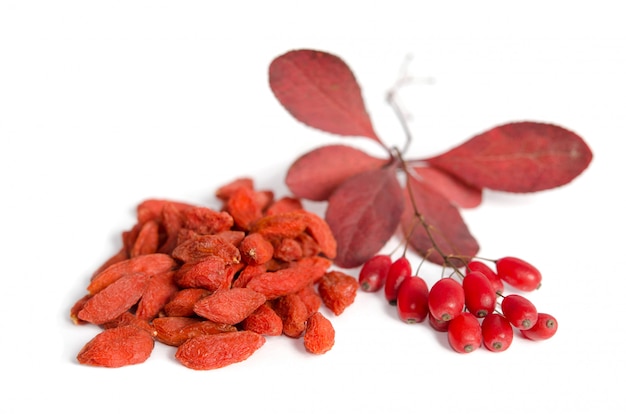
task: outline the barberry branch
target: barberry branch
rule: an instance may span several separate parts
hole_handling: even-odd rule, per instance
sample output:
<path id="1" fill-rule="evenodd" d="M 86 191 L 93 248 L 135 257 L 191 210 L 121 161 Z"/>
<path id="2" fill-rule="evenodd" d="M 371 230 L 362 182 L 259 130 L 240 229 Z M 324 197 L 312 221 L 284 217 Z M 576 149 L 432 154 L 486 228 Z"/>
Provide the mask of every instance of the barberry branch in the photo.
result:
<path id="1" fill-rule="evenodd" d="M 411 187 L 407 182 L 406 186 L 414 216 L 419 222 L 424 229 L 433 249 L 441 256 L 446 266 L 452 268 L 459 276 L 463 277 L 463 273 L 453 261 L 456 256 L 447 254 L 443 251 L 436 241 L 433 232 L 433 228 L 426 220 L 425 216 L 420 211 L 415 201 L 415 198 Z M 395 154 L 399 161 L 402 169 L 406 176 L 408 181 L 410 174 L 407 165 L 402 156 L 399 150 L 396 149 Z M 413 225 L 410 232 L 407 236 L 409 239 L 414 227 Z"/>

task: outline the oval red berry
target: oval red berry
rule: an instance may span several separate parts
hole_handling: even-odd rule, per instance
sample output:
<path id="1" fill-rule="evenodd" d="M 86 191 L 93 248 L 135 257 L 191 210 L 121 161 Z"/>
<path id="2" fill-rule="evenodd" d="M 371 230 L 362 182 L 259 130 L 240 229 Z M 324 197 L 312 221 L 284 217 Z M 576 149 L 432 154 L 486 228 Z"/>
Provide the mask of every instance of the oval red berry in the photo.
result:
<path id="1" fill-rule="evenodd" d="M 358 279 L 359 280 L 359 284 L 362 290 L 368 292 L 374 292 L 380 290 L 385 284 L 386 278 L 392 263 L 392 258 L 388 255 L 376 255 L 364 263 L 360 271 Z"/>
<path id="2" fill-rule="evenodd" d="M 514 333 L 513 328 L 509 321 L 503 316 L 497 313 L 491 313 L 484 318 L 481 325 L 481 329 L 483 337 L 483 343 L 487 349 L 493 352 L 502 352 L 509 348 L 512 342 Z"/>
<path id="3" fill-rule="evenodd" d="M 513 326 L 521 330 L 529 329 L 535 325 L 538 319 L 538 313 L 533 303 L 522 295 L 510 294 L 503 299 L 501 305 L 502 313 Z"/>
<path id="4" fill-rule="evenodd" d="M 558 323 L 556 318 L 549 314 L 545 313 L 538 313 L 538 318 L 536 324 L 532 327 L 526 330 L 521 331 L 522 336 L 528 339 L 535 340 L 535 341 L 548 339 L 555 335 L 558 328 Z"/>
<path id="5" fill-rule="evenodd" d="M 430 326 L 434 329 L 439 332 L 447 332 L 450 321 L 445 321 L 436 319 L 429 311 L 428 315 L 428 319 Z"/>
<path id="6" fill-rule="evenodd" d="M 464 278 L 462 283 L 465 296 L 465 304 L 469 312 L 477 317 L 482 318 L 493 312 L 496 306 L 496 293 L 491 282 L 489 280 L 482 272 L 474 271 L 470 271 Z"/>
<path id="7" fill-rule="evenodd" d="M 463 312 L 450 321 L 448 328 L 448 341 L 453 350 L 460 353 L 469 353 L 474 351 L 480 347 L 482 342 L 482 335 L 480 322 L 475 316 L 468 312 Z"/>
<path id="8" fill-rule="evenodd" d="M 489 279 L 492 284 L 494 289 L 497 294 L 502 294 L 504 290 L 504 285 L 502 279 L 498 275 L 493 269 L 483 262 L 477 260 L 473 260 L 468 263 L 466 267 L 466 275 L 473 271 L 478 271 L 482 273 Z"/>
<path id="9" fill-rule="evenodd" d="M 522 291 L 532 291 L 539 288 L 542 280 L 542 276 L 538 269 L 529 263 L 521 259 L 514 257 L 504 257 L 496 261 L 497 274 L 503 281 L 513 287 Z"/>
<path id="10" fill-rule="evenodd" d="M 399 287 L 406 278 L 411 277 L 412 269 L 410 261 L 404 256 L 402 256 L 391 264 L 386 280 L 384 290 L 385 296 L 388 302 L 392 305 L 396 305 L 398 291 Z"/>
<path id="11" fill-rule="evenodd" d="M 425 320 L 429 313 L 428 302 L 429 289 L 424 279 L 418 276 L 412 276 L 404 280 L 398 289 L 397 300 L 397 307 L 398 317 L 403 321 L 407 323 L 419 323 Z"/>
<path id="12" fill-rule="evenodd" d="M 434 319 L 442 321 L 447 321 L 451 320 L 462 312 L 465 304 L 465 297 L 462 285 L 454 279 L 450 278 L 444 278 L 438 280 L 431 288 L 429 295 L 429 312 L 433 315 Z"/>

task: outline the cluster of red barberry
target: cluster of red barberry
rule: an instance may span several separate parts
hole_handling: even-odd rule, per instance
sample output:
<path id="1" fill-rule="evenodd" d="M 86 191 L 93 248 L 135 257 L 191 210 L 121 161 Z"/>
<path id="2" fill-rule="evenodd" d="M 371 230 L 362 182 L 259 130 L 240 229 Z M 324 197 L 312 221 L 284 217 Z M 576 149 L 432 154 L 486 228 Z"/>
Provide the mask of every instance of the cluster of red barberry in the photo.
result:
<path id="1" fill-rule="evenodd" d="M 515 329 L 519 331 L 522 337 L 531 340 L 543 340 L 552 337 L 558 328 L 557 319 L 550 314 L 539 312 L 532 302 L 521 294 L 504 294 L 505 283 L 521 292 L 529 292 L 537 289 L 541 284 L 542 274 L 530 263 L 514 257 L 504 257 L 493 261 L 495 269 L 484 261 L 476 258 L 466 263 L 463 270 L 455 269 L 453 275 L 439 279 L 429 288 L 425 280 L 413 272 L 410 260 L 404 255 L 392 262 L 391 255 L 379 254 L 367 261 L 360 270 L 359 281 L 361 289 L 367 292 L 375 292 L 384 288 L 385 299 L 392 305 L 397 307 L 398 318 L 407 323 L 420 323 L 427 319 L 432 327 L 439 332 L 447 332 L 449 345 L 458 353 L 469 353 L 483 346 L 490 351 L 499 352 L 507 350 L 513 341 Z"/>

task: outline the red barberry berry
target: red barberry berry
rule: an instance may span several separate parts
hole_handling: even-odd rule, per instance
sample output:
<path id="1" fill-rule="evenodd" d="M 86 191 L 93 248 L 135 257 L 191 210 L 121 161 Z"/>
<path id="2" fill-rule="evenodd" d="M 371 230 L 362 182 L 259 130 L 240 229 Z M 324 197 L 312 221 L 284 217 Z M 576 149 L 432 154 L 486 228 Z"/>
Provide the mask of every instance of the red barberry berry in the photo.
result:
<path id="1" fill-rule="evenodd" d="M 396 306 L 398 288 L 404 280 L 412 275 L 412 269 L 410 261 L 404 255 L 391 264 L 386 278 L 384 290 L 385 296 L 390 305 Z"/>
<path id="2" fill-rule="evenodd" d="M 520 331 L 523 337 L 533 340 L 543 340 L 551 338 L 556 332 L 558 328 L 558 323 L 556 318 L 549 314 L 545 313 L 538 313 L 538 317 L 537 321 L 534 326 L 526 330 Z"/>
<path id="3" fill-rule="evenodd" d="M 502 352 L 509 348 L 513 339 L 513 328 L 509 321 L 505 317 L 498 313 L 491 313 L 482 320 L 481 328 L 484 344 L 487 349 L 493 352 Z"/>
<path id="4" fill-rule="evenodd" d="M 468 311 L 478 318 L 482 318 L 493 312 L 496 306 L 496 293 L 491 282 L 489 280 L 482 272 L 476 271 L 470 271 L 463 279 L 462 283 L 465 296 L 465 305 Z"/>
<path id="5" fill-rule="evenodd" d="M 480 322 L 475 316 L 468 312 L 462 312 L 451 320 L 448 327 L 448 341 L 453 350 L 460 353 L 469 353 L 474 351 L 480 347 L 482 343 L 482 335 Z"/>
<path id="6" fill-rule="evenodd" d="M 538 319 L 538 313 L 536 308 L 532 302 L 523 296 L 515 294 L 508 294 L 502 301 L 501 305 L 502 313 L 513 326 L 521 330 L 531 329 L 536 323 Z"/>
<path id="7" fill-rule="evenodd" d="M 439 332 L 447 332 L 450 321 L 445 321 L 436 319 L 430 312 L 428 314 L 428 318 L 430 326 L 434 329 Z"/>
<path id="8" fill-rule="evenodd" d="M 397 297 L 397 308 L 399 319 L 407 323 L 419 323 L 425 320 L 429 313 L 428 302 L 429 289 L 426 282 L 420 277 L 416 275 L 405 279 L 401 284 L 398 290 Z"/>
<path id="9" fill-rule="evenodd" d="M 464 292 L 461 284 L 453 278 L 441 278 L 431 288 L 429 295 L 429 310 L 432 314 L 435 320 L 449 321 L 462 312 L 465 304 Z"/>
<path id="10" fill-rule="evenodd" d="M 542 276 L 538 269 L 529 263 L 521 259 L 514 257 L 504 257 L 495 261 L 498 276 L 506 283 L 515 288 L 522 291 L 532 291 L 539 288 L 542 280 Z"/>
<path id="11" fill-rule="evenodd" d="M 384 286 L 392 261 L 391 256 L 382 254 L 373 257 L 364 263 L 360 271 L 358 281 L 359 279 L 359 284 L 362 290 L 368 292 L 374 292 L 379 290 Z"/>
<path id="12" fill-rule="evenodd" d="M 468 263 L 466 267 L 466 275 L 473 271 L 478 271 L 482 273 L 489 279 L 492 284 L 494 289 L 497 294 L 502 294 L 504 291 L 504 285 L 502 280 L 494 270 L 485 263 L 477 260 L 473 260 Z"/>

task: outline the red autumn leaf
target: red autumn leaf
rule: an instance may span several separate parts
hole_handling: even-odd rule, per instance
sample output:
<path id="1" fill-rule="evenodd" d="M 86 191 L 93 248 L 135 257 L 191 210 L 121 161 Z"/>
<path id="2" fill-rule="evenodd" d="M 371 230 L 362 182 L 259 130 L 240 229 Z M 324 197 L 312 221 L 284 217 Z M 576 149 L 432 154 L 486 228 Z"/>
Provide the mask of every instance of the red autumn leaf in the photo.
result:
<path id="1" fill-rule="evenodd" d="M 343 145 L 329 145 L 317 148 L 301 156 L 292 164 L 287 173 L 286 184 L 296 197 L 317 201 L 323 201 L 328 199 L 335 188 L 348 178 L 362 172 L 382 167 L 388 160 L 373 157 L 358 149 Z"/>
<path id="2" fill-rule="evenodd" d="M 325 218 L 337 241 L 337 255 L 334 263 L 341 268 L 352 268 L 362 264 L 380 250 L 395 232 L 399 224 L 404 206 L 401 186 L 396 175 L 396 163 L 383 168 L 362 172 L 348 179 L 338 187 L 329 198 Z"/>
<path id="3" fill-rule="evenodd" d="M 353 73 L 342 59 L 334 55 L 319 51 L 309 50 L 294 50 L 275 58 L 271 63 L 269 69 L 269 82 L 271 90 L 285 109 L 298 120 L 309 126 L 342 136 L 362 136 L 381 142 L 374 130 L 363 100 L 360 87 Z"/>
<path id="4" fill-rule="evenodd" d="M 417 166 L 412 169 L 420 176 L 424 183 L 440 193 L 454 204 L 461 208 L 473 208 L 479 206 L 482 201 L 482 189 L 474 187 L 439 169 L 426 166 Z"/>
<path id="5" fill-rule="evenodd" d="M 440 254 L 432 249 L 433 244 L 424 227 L 416 221 L 413 206 L 410 197 L 412 196 L 419 213 L 423 216 L 427 226 L 431 229 L 431 233 L 435 242 L 445 256 L 452 254 L 471 257 L 476 255 L 479 249 L 479 245 L 469 231 L 457 208 L 438 192 L 410 175 L 407 182 L 411 190 L 405 189 L 404 196 L 405 208 L 401 223 L 401 227 L 405 236 L 407 236 L 410 244 L 422 257 L 426 257 L 430 262 L 442 265 L 444 261 Z"/>
<path id="6" fill-rule="evenodd" d="M 591 150 L 577 134 L 556 125 L 531 122 L 518 122 L 503 125 L 478 135 L 447 152 L 426 160 L 430 165 L 440 168 L 476 187 L 503 191 L 524 193 L 544 190 L 567 184 L 585 170 L 592 160 Z"/>

